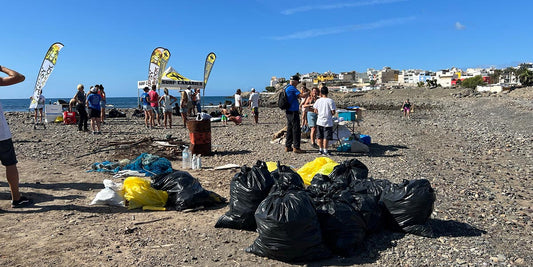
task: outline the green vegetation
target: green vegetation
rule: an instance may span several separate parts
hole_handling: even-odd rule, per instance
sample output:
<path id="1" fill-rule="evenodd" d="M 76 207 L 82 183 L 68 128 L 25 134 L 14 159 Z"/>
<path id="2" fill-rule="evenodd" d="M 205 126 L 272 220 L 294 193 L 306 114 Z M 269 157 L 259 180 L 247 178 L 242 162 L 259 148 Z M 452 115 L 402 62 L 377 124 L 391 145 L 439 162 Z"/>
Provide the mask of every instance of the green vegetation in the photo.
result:
<path id="1" fill-rule="evenodd" d="M 275 87 L 271 86 L 267 86 L 266 88 L 265 86 L 265 91 L 268 92 L 275 92 Z"/>
<path id="2" fill-rule="evenodd" d="M 499 83 L 499 80 L 502 74 L 503 74 L 503 70 L 497 69 L 495 69 L 491 75 L 490 73 L 490 82 L 491 84 L 495 84 Z"/>
<path id="3" fill-rule="evenodd" d="M 523 86 L 529 86 L 533 85 L 533 72 L 527 68 L 527 66 L 522 64 L 520 67 L 516 72 L 517 77 L 519 78 L 520 82 Z"/>
<path id="4" fill-rule="evenodd" d="M 464 79 L 461 84 L 464 87 L 474 89 L 476 88 L 476 86 L 485 84 L 483 80 L 482 76 L 478 75 L 473 77 Z"/>
<path id="5" fill-rule="evenodd" d="M 423 81 L 419 81 L 418 83 L 417 81 L 417 87 L 424 87 L 425 83 Z"/>
<path id="6" fill-rule="evenodd" d="M 439 85 L 437 85 L 437 81 L 433 79 L 429 80 L 426 80 L 427 86 L 431 88 L 435 88 Z"/>
<path id="7" fill-rule="evenodd" d="M 375 80 L 371 80 L 369 83 L 371 87 L 374 87 L 376 85 L 377 81 Z"/>

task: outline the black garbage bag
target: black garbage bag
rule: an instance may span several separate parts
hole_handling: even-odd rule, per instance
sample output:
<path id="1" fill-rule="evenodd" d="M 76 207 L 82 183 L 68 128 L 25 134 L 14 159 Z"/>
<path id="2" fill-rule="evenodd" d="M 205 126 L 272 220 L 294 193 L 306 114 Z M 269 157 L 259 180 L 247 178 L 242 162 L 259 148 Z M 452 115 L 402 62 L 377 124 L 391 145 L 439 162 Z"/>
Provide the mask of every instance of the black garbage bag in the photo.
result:
<path id="1" fill-rule="evenodd" d="M 351 189 L 345 183 L 336 183 L 330 179 L 327 175 L 318 174 L 313 177 L 307 190 L 312 199 L 316 209 L 320 224 L 323 238 L 326 245 L 333 253 L 343 256 L 348 256 L 352 255 L 356 247 L 362 243 L 366 234 L 366 224 L 362 212 L 358 211 L 352 203 L 354 201 Z M 378 211 L 379 209 L 376 201 L 376 207 Z"/>
<path id="2" fill-rule="evenodd" d="M 331 256 L 331 252 L 324 246 L 320 227 L 314 205 L 312 203 L 311 199 L 304 190 L 294 189 L 272 191 L 261 203 L 256 211 L 255 216 L 257 224 L 257 231 L 259 235 L 252 245 L 246 249 L 246 252 L 254 253 L 256 255 L 287 262 L 302 262 L 313 261 L 323 259 Z"/>
<path id="3" fill-rule="evenodd" d="M 272 186 L 271 192 L 279 190 L 296 189 L 304 189 L 304 185 L 303 181 L 301 177 L 295 170 L 288 166 L 282 165 L 278 161 L 277 165 L 277 169 L 272 172 L 271 174 L 275 182 L 273 188 Z"/>
<path id="4" fill-rule="evenodd" d="M 393 230 L 398 230 L 417 235 L 429 237 L 434 237 L 431 226 L 427 222 L 433 210 L 433 206 L 436 199 L 435 193 L 428 180 L 423 179 L 410 181 L 404 180 L 403 184 L 394 184 L 383 191 L 380 201 L 384 208 L 385 224 Z"/>
<path id="5" fill-rule="evenodd" d="M 357 247 L 362 244 L 366 235 L 367 229 L 365 221 L 361 212 L 357 211 L 350 203 L 351 194 L 348 189 L 337 192 L 318 201 L 316 208 L 321 228 L 324 241 L 327 247 L 334 253 L 343 256 L 348 256 L 352 255 Z"/>
<path id="6" fill-rule="evenodd" d="M 204 189 L 198 180 L 192 176 L 187 172 L 178 170 L 168 174 L 159 175 L 152 177 L 151 186 L 156 189 L 167 191 L 168 193 L 167 207 L 172 208 L 178 211 L 200 207 L 208 207 L 227 202 L 226 199 L 215 193 Z"/>
<path id="7" fill-rule="evenodd" d="M 274 182 L 265 162 L 261 161 L 257 161 L 255 165 L 251 167 L 243 166 L 240 172 L 235 175 L 232 180 L 230 186 L 230 201 L 229 206 L 230 210 L 220 217 L 215 226 L 217 228 L 227 228 L 249 230 L 255 231 L 256 225 L 254 214 L 259 205 L 267 196 Z"/>
<path id="8" fill-rule="evenodd" d="M 368 178 L 368 170 L 367 166 L 357 159 L 354 159 L 349 160 L 345 161 L 334 167 L 333 171 L 329 175 L 330 178 L 337 183 L 343 183 L 347 185 L 351 185 L 355 180 Z"/>

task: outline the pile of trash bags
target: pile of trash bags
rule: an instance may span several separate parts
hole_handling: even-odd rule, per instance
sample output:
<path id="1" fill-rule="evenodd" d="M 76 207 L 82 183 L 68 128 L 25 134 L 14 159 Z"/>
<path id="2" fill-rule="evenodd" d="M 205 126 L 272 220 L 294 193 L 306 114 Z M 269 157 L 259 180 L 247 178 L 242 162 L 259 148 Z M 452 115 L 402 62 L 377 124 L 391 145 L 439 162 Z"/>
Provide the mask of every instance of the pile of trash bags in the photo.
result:
<path id="1" fill-rule="evenodd" d="M 265 162 L 259 161 L 251 168 L 244 166 L 232 179 L 230 190 L 230 210 L 219 219 L 215 227 L 249 230 L 256 230 L 259 236 L 246 251 L 257 255 L 287 262 L 300 262 L 320 260 L 335 255 L 348 256 L 353 255 L 355 249 L 363 243 L 367 234 L 380 231 L 385 228 L 394 231 L 399 231 L 432 238 L 433 232 L 427 222 L 432 212 L 436 194 L 427 179 L 406 181 L 400 184 L 394 184 L 387 180 L 378 180 L 368 177 L 369 170 L 360 160 L 352 159 L 335 165 L 328 175 L 316 171 L 307 189 L 300 174 L 290 167 L 277 163 L 277 168 L 273 172 L 268 172 L 269 167 Z"/>
<path id="2" fill-rule="evenodd" d="M 201 185 L 198 179 L 195 178 L 188 172 L 171 169 L 169 173 L 165 167 L 165 171 L 150 178 L 140 177 L 129 177 L 124 180 L 123 184 L 117 183 L 110 180 L 104 180 L 104 184 L 105 188 L 97 194 L 91 205 L 102 204 L 118 206 L 126 206 L 130 209 L 142 208 L 144 210 L 175 210 L 180 211 L 188 209 L 192 209 L 203 208 L 218 205 L 226 202 L 226 199 L 214 192 L 204 189 Z M 129 164 L 144 164 L 141 160 Z M 158 162 L 161 158 L 157 158 L 154 162 Z"/>

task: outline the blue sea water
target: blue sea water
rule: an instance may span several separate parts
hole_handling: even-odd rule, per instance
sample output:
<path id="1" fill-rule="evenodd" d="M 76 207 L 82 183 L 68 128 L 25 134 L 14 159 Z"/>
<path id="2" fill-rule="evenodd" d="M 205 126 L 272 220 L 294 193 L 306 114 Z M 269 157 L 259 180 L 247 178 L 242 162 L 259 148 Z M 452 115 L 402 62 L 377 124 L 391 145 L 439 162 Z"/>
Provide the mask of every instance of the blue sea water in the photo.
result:
<path id="1" fill-rule="evenodd" d="M 4 112 L 11 111 L 29 111 L 30 99 L 0 99 Z M 138 108 L 138 97 L 107 97 L 107 104 L 113 105 L 116 108 Z M 219 103 L 223 103 L 226 101 L 233 101 L 233 97 L 223 96 L 203 96 L 202 100 L 204 107 L 218 106 Z M 53 103 L 59 99 L 57 98 L 46 98 L 46 103 Z M 59 98 L 67 102 L 71 99 L 68 98 Z"/>

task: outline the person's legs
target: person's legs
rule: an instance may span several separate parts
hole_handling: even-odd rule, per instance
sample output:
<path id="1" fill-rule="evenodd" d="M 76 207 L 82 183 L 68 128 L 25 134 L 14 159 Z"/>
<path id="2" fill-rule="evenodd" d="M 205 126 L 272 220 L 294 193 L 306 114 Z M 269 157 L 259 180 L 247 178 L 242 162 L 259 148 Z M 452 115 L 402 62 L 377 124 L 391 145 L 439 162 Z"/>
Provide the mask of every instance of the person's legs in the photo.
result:
<path id="1" fill-rule="evenodd" d="M 34 109 L 34 123 L 37 123 L 38 109 Z"/>
<path id="2" fill-rule="evenodd" d="M 311 145 L 316 145 L 316 125 L 315 127 L 311 127 L 310 134 Z"/>
<path id="3" fill-rule="evenodd" d="M 293 145 L 294 149 L 300 149 L 301 135 L 300 119 L 300 115 L 299 112 L 295 112 L 293 117 L 294 121 L 292 127 L 293 125 Z"/>
<path id="4" fill-rule="evenodd" d="M 41 109 L 43 108 L 39 109 L 40 119 L 39 117 L 40 123 L 43 123 L 43 109 Z"/>
<path id="5" fill-rule="evenodd" d="M 169 128 L 172 128 L 172 112 L 167 112 L 168 118 Z"/>
<path id="6" fill-rule="evenodd" d="M 154 127 L 155 125 L 154 113 L 153 110 L 149 110 L 149 117 L 150 127 Z"/>
<path id="7" fill-rule="evenodd" d="M 19 175 L 18 170 L 16 164 L 8 166 L 6 166 L 6 177 L 9 185 L 12 198 L 12 200 L 16 201 L 20 199 L 21 195 L 20 196 L 19 185 Z"/>
<path id="8" fill-rule="evenodd" d="M 105 116 L 105 107 L 102 107 L 101 110 L 100 119 L 102 124 L 103 122 L 104 124 Z"/>
<path id="9" fill-rule="evenodd" d="M 294 133 L 292 129 L 293 129 L 293 125 L 294 121 L 293 118 L 294 114 L 291 112 L 286 111 L 287 124 L 286 139 L 285 145 L 287 149 L 291 149 L 292 147 L 293 141 L 293 137 Z"/>
<path id="10" fill-rule="evenodd" d="M 258 116 L 259 112 L 258 107 L 254 108 L 253 110 L 255 123 L 258 124 Z"/>

